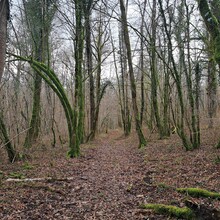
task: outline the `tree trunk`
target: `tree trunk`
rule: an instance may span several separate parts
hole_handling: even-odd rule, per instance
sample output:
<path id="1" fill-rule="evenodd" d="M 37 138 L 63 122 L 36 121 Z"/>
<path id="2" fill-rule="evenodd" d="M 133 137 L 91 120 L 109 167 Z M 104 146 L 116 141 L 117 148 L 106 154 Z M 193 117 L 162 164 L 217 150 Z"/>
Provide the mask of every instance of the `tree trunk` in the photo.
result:
<path id="1" fill-rule="evenodd" d="M 141 105 L 140 116 L 140 120 L 141 126 L 143 123 L 144 112 L 145 106 L 145 102 L 144 85 L 144 79 L 145 81 L 144 74 L 144 21 L 146 9 L 146 5 L 147 1 L 145 0 L 144 3 L 144 8 L 142 14 L 141 13 L 142 18 L 140 31 L 141 35 L 140 42 L 140 63 L 141 79 Z"/>
<path id="2" fill-rule="evenodd" d="M 74 129 L 75 129 L 73 137 L 73 142 L 74 146 L 71 148 L 77 150 L 70 150 L 68 154 L 71 158 L 74 157 L 78 157 L 80 153 L 80 145 L 83 141 L 84 135 L 84 103 L 83 82 L 83 72 L 82 68 L 83 58 L 83 27 L 82 23 L 83 15 L 83 6 L 82 1 L 78 0 L 75 0 L 75 19 L 76 27 L 75 46 L 74 57 L 75 55 L 75 93 L 74 114 Z"/>
<path id="3" fill-rule="evenodd" d="M 158 96 L 157 92 L 158 88 L 158 76 L 157 71 L 156 52 L 156 31 L 157 27 L 156 20 L 156 0 L 154 0 L 153 3 L 152 13 L 151 24 L 152 33 L 151 34 L 151 76 L 151 96 L 152 108 L 156 123 L 156 125 L 158 129 L 160 137 L 161 139 L 164 136 L 161 122 L 159 109 L 158 104 Z"/>
<path id="4" fill-rule="evenodd" d="M 128 75 L 127 64 L 126 47 L 123 32 L 122 28 L 122 24 L 120 24 L 119 35 L 119 43 L 120 59 L 121 75 L 121 79 L 117 81 L 119 82 L 118 85 L 121 89 L 121 97 L 120 95 L 121 103 L 121 107 L 122 119 L 123 125 L 124 135 L 127 136 L 130 134 L 131 128 L 131 119 L 129 106 L 128 95 Z"/>
<path id="5" fill-rule="evenodd" d="M 131 52 L 131 48 L 128 30 L 126 13 L 124 4 L 123 0 L 120 0 L 121 17 L 124 37 L 125 42 L 127 51 L 127 55 L 129 70 L 130 79 L 131 89 L 132 98 L 133 110 L 135 119 L 136 131 L 138 135 L 139 141 L 139 147 L 147 146 L 145 145 L 147 144 L 144 136 L 142 132 L 141 126 L 138 109 L 137 105 L 136 94 L 136 87 L 134 73 L 133 69 Z"/>
<path id="6" fill-rule="evenodd" d="M 172 43 L 171 36 L 168 30 L 167 23 L 167 21 L 163 7 L 162 0 L 158 0 L 162 18 L 163 20 L 164 25 L 165 33 L 167 37 L 168 43 L 168 56 L 170 57 L 170 61 L 173 69 L 171 72 L 171 73 L 176 85 L 179 102 L 180 108 L 180 114 L 179 118 L 180 118 L 177 122 L 177 132 L 182 141 L 183 144 L 186 150 L 192 150 L 192 146 L 189 140 L 188 139 L 186 134 L 184 130 L 184 126 L 185 108 L 184 103 L 182 86 L 181 77 L 180 73 L 178 72 L 177 65 L 176 65 L 173 53 L 173 48 Z"/>
<path id="7" fill-rule="evenodd" d="M 92 54 L 91 35 L 91 28 L 90 19 L 91 7 L 90 9 L 91 4 L 87 5 L 84 5 L 85 23 L 85 32 L 86 50 L 86 62 L 87 72 L 89 79 L 89 91 L 90 109 L 90 133 L 88 139 L 93 139 L 95 136 L 95 112 L 96 108 L 95 103 L 95 90 L 93 72 L 93 63 Z"/>
<path id="8" fill-rule="evenodd" d="M 207 89 L 207 100 L 208 118 L 209 124 L 208 122 L 208 127 L 211 128 L 213 127 L 213 117 L 217 116 L 216 115 L 217 107 L 217 85 L 218 87 L 217 78 L 217 74 L 216 63 L 214 59 L 213 60 L 214 47 L 212 38 L 209 33 L 209 39 L 207 47 L 208 55 L 208 70 Z"/>
<path id="9" fill-rule="evenodd" d="M 14 148 L 10 139 L 9 138 L 6 127 L 3 120 L 3 117 L 0 113 L 0 133 L 4 142 L 4 145 L 7 152 L 9 161 L 12 162 L 16 159 L 16 152 Z"/>
<path id="10" fill-rule="evenodd" d="M 8 0 L 1 0 L 0 3 L 0 83 L 3 73 L 4 69 L 5 57 L 6 48 L 7 30 L 7 21 L 9 17 L 9 4 Z"/>
<path id="11" fill-rule="evenodd" d="M 220 22 L 213 12 L 214 11 L 211 11 L 207 0 L 197 0 L 200 13 L 204 21 L 208 31 L 211 35 L 213 40 L 215 50 L 214 53 L 214 58 L 220 67 L 220 29 L 219 22 Z M 219 0 L 217 0 L 216 2 L 218 6 L 219 4 Z M 219 13 L 218 11 L 217 15 Z"/>

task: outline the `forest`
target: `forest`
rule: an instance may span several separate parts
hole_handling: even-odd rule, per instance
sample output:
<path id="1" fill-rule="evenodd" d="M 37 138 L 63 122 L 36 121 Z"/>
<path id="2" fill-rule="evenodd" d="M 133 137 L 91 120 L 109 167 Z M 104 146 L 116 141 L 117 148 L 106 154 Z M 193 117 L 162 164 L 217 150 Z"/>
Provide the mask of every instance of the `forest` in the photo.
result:
<path id="1" fill-rule="evenodd" d="M 50 0 L 0 0 L 0 219 L 7 220 L 24 219 L 123 220 L 132 219 L 153 220 L 176 219 L 201 220 L 220 220 L 220 62 L 220 0 Z"/>

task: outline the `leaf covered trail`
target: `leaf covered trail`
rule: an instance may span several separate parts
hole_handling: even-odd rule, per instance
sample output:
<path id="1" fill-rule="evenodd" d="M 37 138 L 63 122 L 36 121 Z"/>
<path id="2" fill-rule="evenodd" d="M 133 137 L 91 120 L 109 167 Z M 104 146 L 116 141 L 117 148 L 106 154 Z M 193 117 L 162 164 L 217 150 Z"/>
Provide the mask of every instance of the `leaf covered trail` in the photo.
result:
<path id="1" fill-rule="evenodd" d="M 142 150 L 137 149 L 138 142 L 136 135 L 131 135 L 127 138 L 123 138 L 121 132 L 115 131 L 100 135 L 96 140 L 82 146 L 82 157 L 71 159 L 66 158 L 66 147 L 51 148 L 40 145 L 32 150 L 32 161 L 10 164 L 3 161 L 0 168 L 0 219 L 6 220 L 23 219 L 31 219 L 84 220 L 129 220 L 154 220 L 177 219 L 156 214 L 152 211 L 140 209 L 140 204 L 147 203 L 158 203 L 183 207 L 186 195 L 177 192 L 175 188 L 188 187 L 198 187 L 220 193 L 220 175 L 219 150 L 213 147 L 217 140 L 219 130 L 215 129 L 202 130 L 203 139 L 201 148 L 187 153 L 182 147 L 181 142 L 175 134 L 168 139 L 160 140 L 152 136 L 146 148 Z M 189 198 L 193 203 L 207 207 L 219 209 L 220 201 L 207 198 Z M 7 182 L 7 179 L 16 177 L 27 179 L 33 179 L 36 181 Z"/>
<path id="2" fill-rule="evenodd" d="M 1 219 L 71 219 L 140 219 L 138 212 L 138 207 L 141 195 L 136 195 L 129 192 L 135 182 L 142 181 L 142 173 L 143 169 L 141 161 L 142 160 L 137 148 L 126 142 L 126 139 L 118 139 L 118 133 L 112 132 L 111 134 L 92 143 L 84 148 L 83 152 L 84 156 L 79 159 L 68 160 L 59 158 L 60 164 L 57 160 L 49 163 L 54 163 L 50 175 L 55 180 L 49 180 L 32 182 L 16 183 L 11 182 L 6 184 L 1 191 L 0 216 Z M 36 177 L 46 177 L 47 173 L 46 163 L 44 168 L 39 166 L 35 170 Z M 58 180 L 62 177 L 73 177 L 74 180 Z M 31 178 L 31 172 L 25 174 Z"/>

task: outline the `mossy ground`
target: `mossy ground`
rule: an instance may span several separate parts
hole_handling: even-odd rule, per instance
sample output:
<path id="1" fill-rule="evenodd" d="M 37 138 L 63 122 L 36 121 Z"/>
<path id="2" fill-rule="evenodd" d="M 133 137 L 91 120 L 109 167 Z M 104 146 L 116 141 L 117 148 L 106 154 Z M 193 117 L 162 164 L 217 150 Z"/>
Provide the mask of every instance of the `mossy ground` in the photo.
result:
<path id="1" fill-rule="evenodd" d="M 163 214 L 179 218 L 190 219 L 194 219 L 195 217 L 195 216 L 192 210 L 186 207 L 181 208 L 176 206 L 167 205 L 161 204 L 148 204 L 140 206 L 145 209 L 151 209 L 155 211 L 155 212 L 159 214 Z"/>
<path id="2" fill-rule="evenodd" d="M 177 188 L 176 190 L 181 193 L 185 193 L 191 196 L 196 197 L 203 197 L 207 198 L 220 199 L 220 193 L 208 191 L 209 190 L 198 188 Z"/>

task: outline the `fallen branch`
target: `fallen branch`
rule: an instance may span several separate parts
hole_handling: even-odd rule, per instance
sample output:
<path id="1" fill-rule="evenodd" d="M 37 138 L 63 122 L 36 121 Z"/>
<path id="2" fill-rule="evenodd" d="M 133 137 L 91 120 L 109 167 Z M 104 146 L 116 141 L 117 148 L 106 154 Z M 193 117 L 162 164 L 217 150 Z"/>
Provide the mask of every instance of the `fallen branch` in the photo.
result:
<path id="1" fill-rule="evenodd" d="M 23 178 L 25 179 L 10 178 L 6 179 L 6 182 L 36 182 L 51 181 L 70 181 L 75 179 L 73 177 L 59 178 L 48 177 L 46 178 Z"/>

